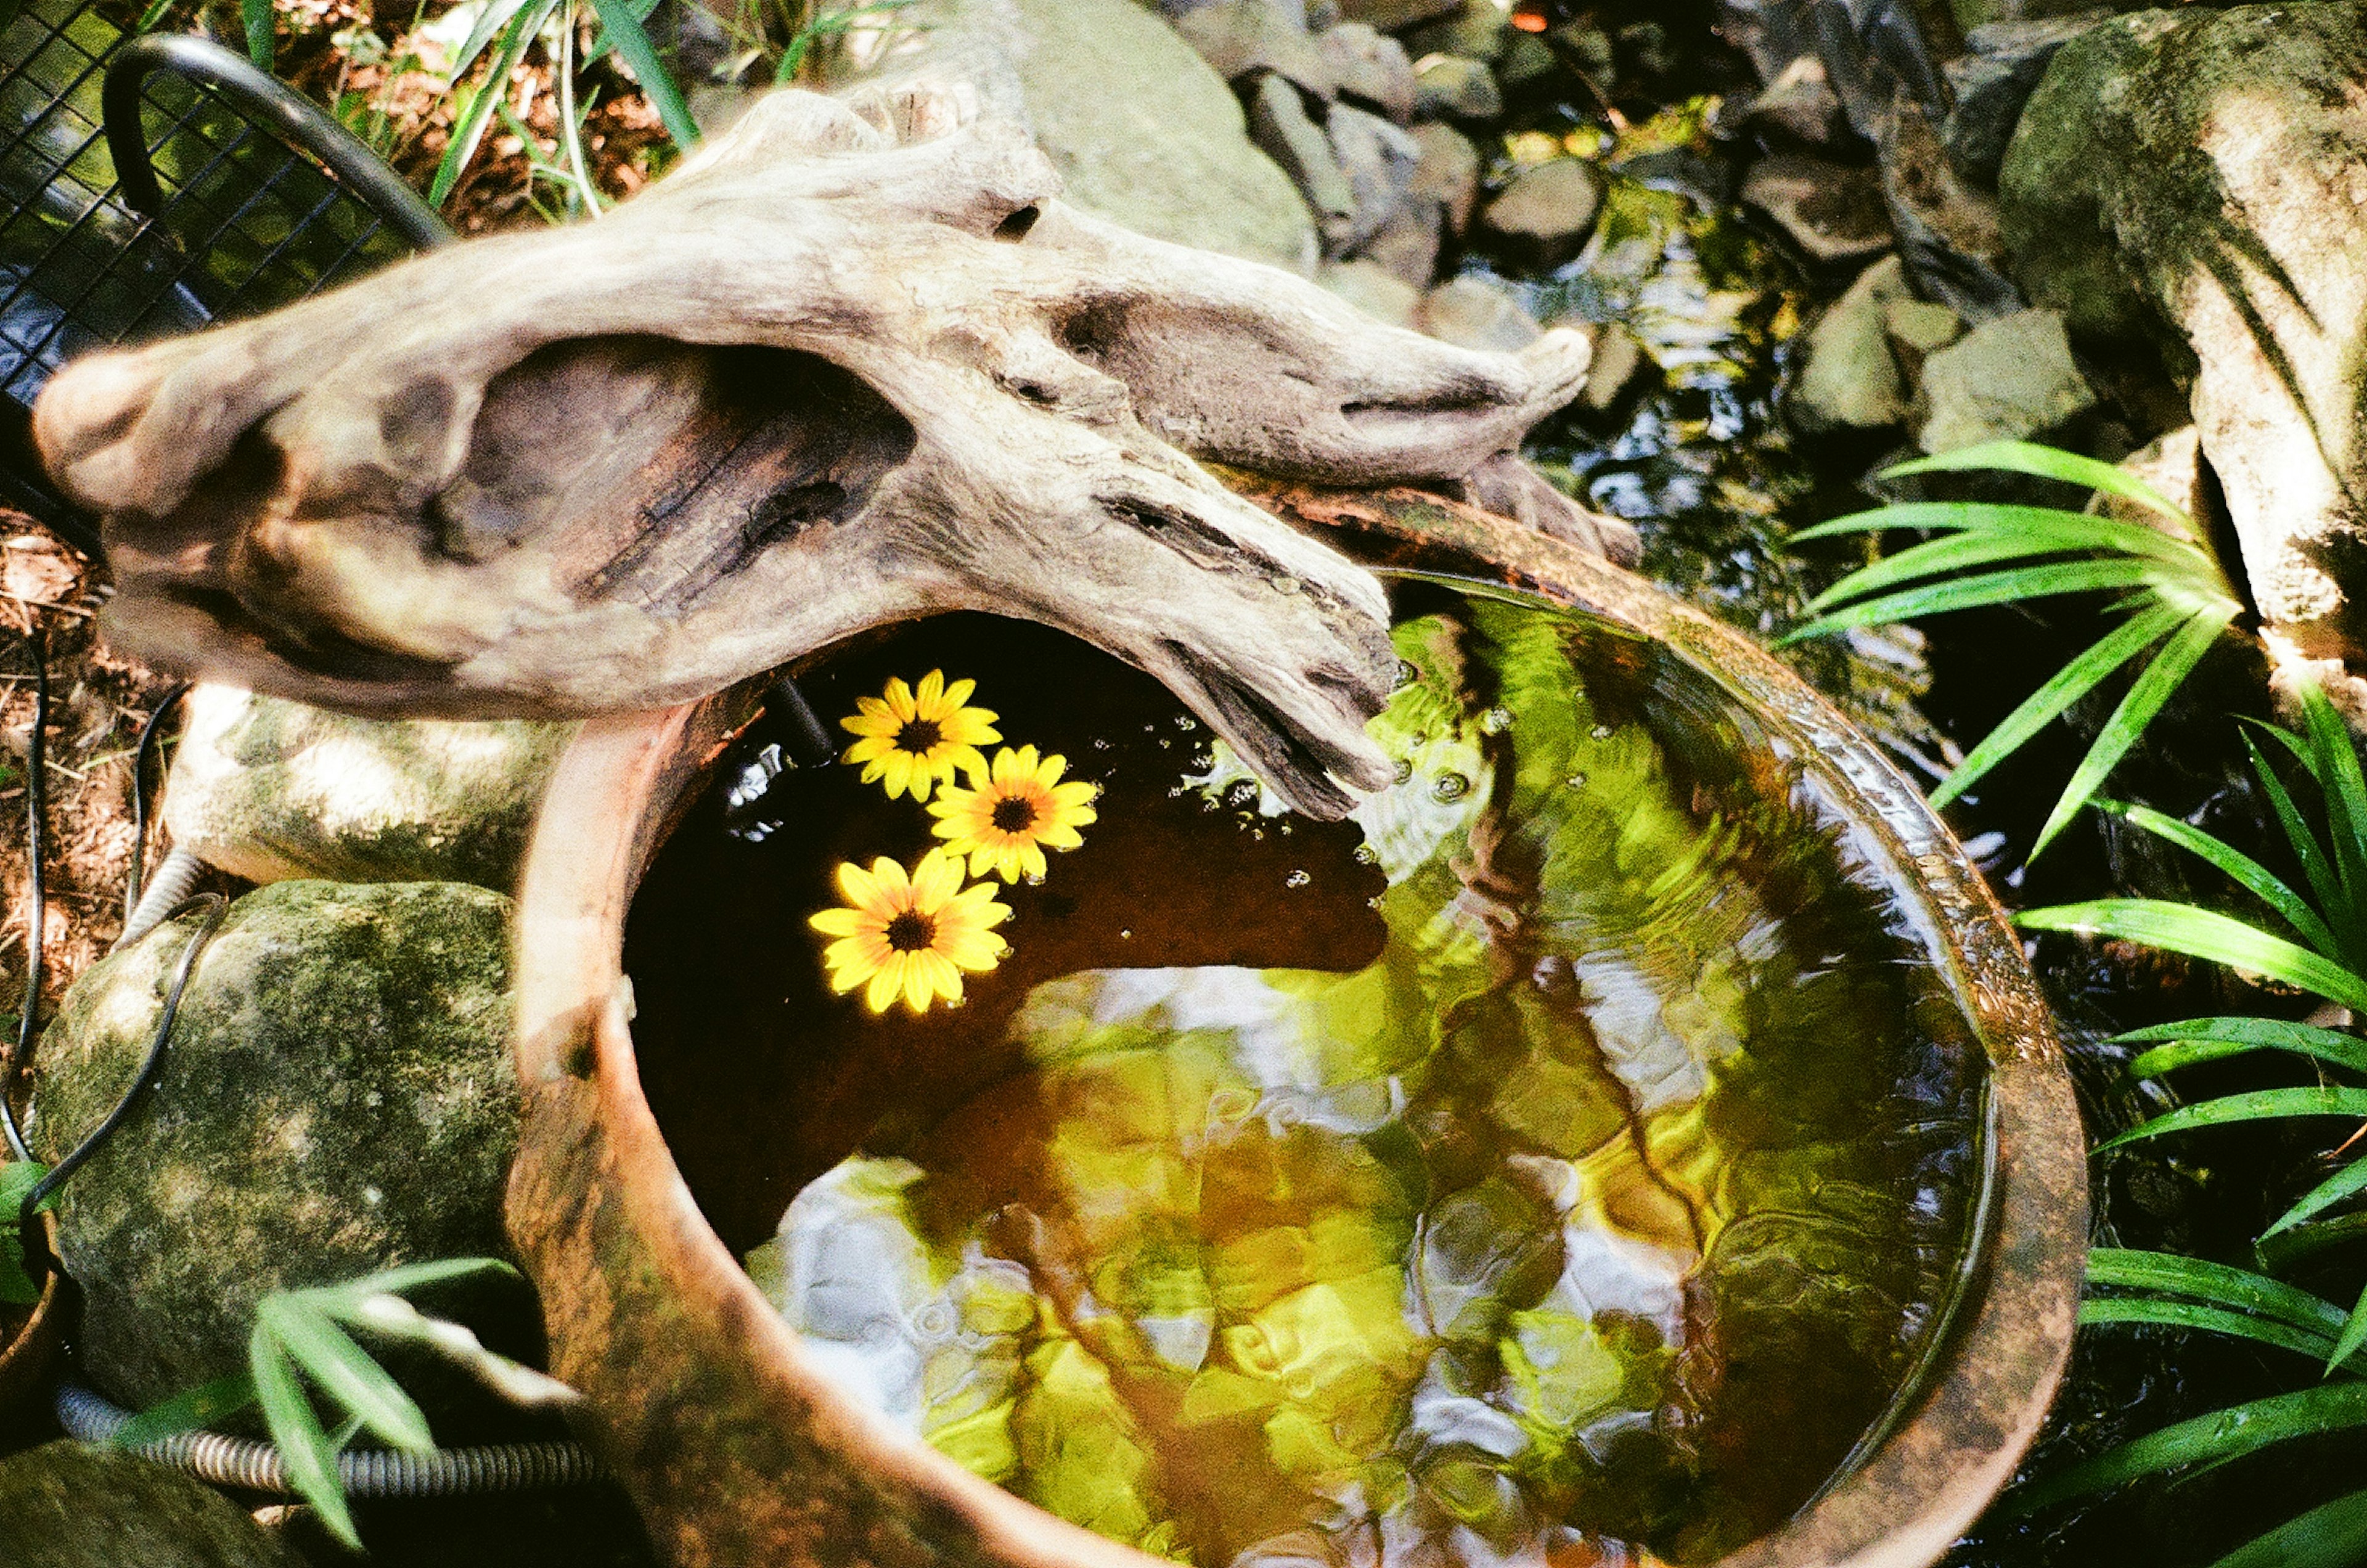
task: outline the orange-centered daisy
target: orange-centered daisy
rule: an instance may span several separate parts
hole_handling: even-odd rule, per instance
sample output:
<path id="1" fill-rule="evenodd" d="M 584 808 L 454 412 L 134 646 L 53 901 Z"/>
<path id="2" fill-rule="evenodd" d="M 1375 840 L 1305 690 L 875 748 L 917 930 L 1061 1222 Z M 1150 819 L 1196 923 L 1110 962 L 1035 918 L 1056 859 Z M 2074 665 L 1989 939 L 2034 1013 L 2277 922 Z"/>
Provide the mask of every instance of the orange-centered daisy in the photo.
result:
<path id="1" fill-rule="evenodd" d="M 823 953 L 832 989 L 842 994 L 866 985 L 865 1001 L 874 1014 L 885 1011 L 900 995 L 911 1012 L 923 1013 L 938 998 L 958 1003 L 964 994 L 961 972 L 984 973 L 997 966 L 1004 943 L 991 931 L 1010 917 L 1010 908 L 995 899 L 991 883 L 965 886 L 960 860 L 938 848 L 926 853 L 910 874 L 889 857 L 876 858 L 868 872 L 850 862 L 841 863 L 836 879 L 848 906 L 827 909 L 810 917 L 812 928 L 835 939 Z"/>
<path id="2" fill-rule="evenodd" d="M 982 877 L 991 868 L 1009 884 L 1025 874 L 1041 878 L 1047 871 L 1044 846 L 1067 851 L 1082 843 L 1078 829 L 1097 819 L 1091 803 L 1098 792 L 1092 784 L 1059 782 L 1067 762 L 1058 753 L 1039 760 L 1036 746 L 1000 750 L 991 767 L 971 770 L 971 788 L 947 784 L 928 811 L 937 818 L 932 832 L 949 840 L 946 847 L 953 855 L 968 855 L 970 874 Z"/>
<path id="3" fill-rule="evenodd" d="M 884 780 L 890 799 L 910 793 L 915 801 L 927 801 L 934 783 L 951 783 L 958 767 L 983 772 L 986 763 L 979 746 L 1001 739 L 992 711 L 964 705 L 977 683 L 968 678 L 946 684 L 942 671 L 933 671 L 920 682 L 917 692 L 899 677 L 889 681 L 883 698 L 858 697 L 859 715 L 841 719 L 842 726 L 860 738 L 843 755 L 847 763 L 863 763 L 862 783 Z"/>

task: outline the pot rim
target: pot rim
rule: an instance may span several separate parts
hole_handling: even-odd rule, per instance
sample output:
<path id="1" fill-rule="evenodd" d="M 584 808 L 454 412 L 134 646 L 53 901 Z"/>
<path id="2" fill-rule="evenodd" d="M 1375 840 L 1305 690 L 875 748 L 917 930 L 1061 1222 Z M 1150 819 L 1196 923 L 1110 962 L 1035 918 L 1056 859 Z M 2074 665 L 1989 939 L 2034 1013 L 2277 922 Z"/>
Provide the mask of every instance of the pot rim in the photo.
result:
<path id="1" fill-rule="evenodd" d="M 0 1344 L 0 1417 L 8 1415 L 34 1392 L 46 1375 L 62 1344 L 67 1283 L 62 1270 L 51 1269 L 28 1318 L 5 1344 Z M 56 1247 L 56 1217 L 45 1213 L 43 1218 L 52 1256 Z"/>
<path id="2" fill-rule="evenodd" d="M 886 1562 L 970 1557 L 1037 1568 L 1146 1568 L 1158 1560 L 1083 1531 L 991 1485 L 837 1393 L 704 1220 L 664 1145 L 634 1067 L 621 942 L 630 893 L 698 777 L 754 705 L 745 689 L 670 710 L 592 720 L 561 758 L 527 861 L 517 912 L 517 1059 L 528 1109 L 508 1211 L 514 1236 L 543 1291 L 556 1370 L 588 1394 L 583 1425 L 633 1492 L 656 1540 L 684 1562 L 849 1561 L 853 1529 Z M 1523 589 L 1650 637 L 1768 721 L 1818 787 L 1861 803 L 1862 851 L 1886 859 L 1990 1059 L 1991 1224 L 1924 1382 L 1847 1471 L 1779 1529 L 1720 1560 L 1721 1568 L 1928 1568 L 2004 1485 L 2041 1425 L 2068 1357 L 2086 1253 L 2086 1144 L 2049 1013 L 2002 911 L 1975 867 L 1905 776 L 1801 679 L 1743 637 L 1590 554 L 1469 509 L 1412 491 L 1342 495 L 1249 482 L 1240 488 L 1297 521 L 1338 529 L 1366 560 Z M 929 1543 L 919 1557 L 888 1548 L 881 1530 L 909 1545 L 915 1530 Z"/>

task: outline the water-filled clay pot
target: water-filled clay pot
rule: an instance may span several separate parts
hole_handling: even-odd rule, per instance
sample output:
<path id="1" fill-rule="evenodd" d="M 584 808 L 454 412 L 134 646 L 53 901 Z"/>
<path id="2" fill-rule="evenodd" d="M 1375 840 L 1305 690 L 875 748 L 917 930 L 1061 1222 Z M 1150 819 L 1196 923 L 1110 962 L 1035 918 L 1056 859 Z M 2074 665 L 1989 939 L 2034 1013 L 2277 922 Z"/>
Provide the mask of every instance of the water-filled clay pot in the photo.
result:
<path id="1" fill-rule="evenodd" d="M 662 1552 L 682 1564 L 1027 1564 L 1038 1568 L 1144 1568 L 1154 1560 L 1072 1526 L 978 1478 L 843 1394 L 708 1224 L 665 1142 L 636 1067 L 633 995 L 621 969 L 627 912 L 644 871 L 753 703 L 746 694 L 589 724 L 561 763 L 527 864 L 518 912 L 518 1057 L 528 1112 L 509 1199 L 509 1224 L 543 1294 L 557 1372 L 584 1392 L 582 1427 L 628 1484 Z M 1340 495 L 1269 488 L 1256 498 L 1374 563 L 1523 589 L 1645 638 L 1701 674 L 1749 717 L 1757 744 L 1778 756 L 1878 878 L 1987 1057 L 1988 1164 L 1962 1282 L 1919 1378 L 1841 1474 L 1784 1523 L 1723 1559 L 1732 1568 L 1920 1568 L 1936 1560 L 2008 1478 L 2038 1427 L 2067 1357 L 2083 1262 L 2086 1198 L 2082 1133 L 2045 1007 L 2006 922 L 1969 861 L 1904 777 L 1799 679 L 1748 641 L 1596 558 L 1475 512 L 1408 492 Z"/>
<path id="2" fill-rule="evenodd" d="M 0 1327 L 8 1331 L 0 1340 L 0 1436 L 28 1416 L 27 1408 L 41 1389 L 62 1340 L 68 1287 L 61 1272 L 50 1271 L 38 1302 L 21 1321 L 0 1320 Z M 54 1249 L 54 1219 L 44 1218 L 51 1232 L 50 1245 Z"/>

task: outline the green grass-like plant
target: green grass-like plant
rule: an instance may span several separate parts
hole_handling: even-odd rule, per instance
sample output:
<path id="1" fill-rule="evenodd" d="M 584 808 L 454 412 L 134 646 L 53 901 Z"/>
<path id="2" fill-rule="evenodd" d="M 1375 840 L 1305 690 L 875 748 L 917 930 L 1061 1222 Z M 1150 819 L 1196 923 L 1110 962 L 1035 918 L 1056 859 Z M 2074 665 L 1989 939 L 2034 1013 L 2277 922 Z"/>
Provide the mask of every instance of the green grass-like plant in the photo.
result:
<path id="1" fill-rule="evenodd" d="M 2125 620 L 2052 677 L 1984 738 L 1930 797 L 1935 807 L 1946 806 L 2115 671 L 2152 653 L 2078 766 L 2034 842 L 2033 860 L 2076 815 L 2241 610 L 2241 603 L 2201 528 L 2156 490 L 2121 468 L 2044 446 L 1999 441 L 1887 468 L 1885 479 L 1947 471 L 2006 471 L 2071 483 L 2140 504 L 2161 517 L 2160 527 L 2048 507 L 1968 502 L 1897 502 L 1801 531 L 1800 541 L 1897 529 L 1925 529 L 1940 535 L 1852 572 L 1808 604 L 1816 617 L 1783 639 L 1786 642 L 1952 611 L 2077 592 L 2118 592 Z"/>
<path id="2" fill-rule="evenodd" d="M 28 1267 L 20 1222 L 24 1202 L 46 1172 L 46 1168 L 33 1161 L 9 1161 L 0 1164 L 0 1305 L 30 1306 L 39 1301 L 40 1290 Z"/>
<path id="3" fill-rule="evenodd" d="M 336 1285 L 273 1292 L 260 1303 L 250 1337 L 248 1371 L 189 1390 L 134 1417 L 109 1438 L 114 1447 L 131 1449 L 212 1423 L 257 1403 L 285 1462 L 289 1482 L 341 1541 L 359 1551 L 359 1538 L 338 1476 L 337 1454 L 363 1431 L 389 1447 L 411 1452 L 431 1452 L 436 1446 L 424 1412 L 355 1337 L 355 1330 L 378 1338 L 422 1345 L 466 1368 L 494 1390 L 524 1404 L 551 1404 L 573 1399 L 573 1392 L 545 1374 L 493 1353 L 460 1325 L 425 1315 L 402 1299 L 403 1292 L 437 1283 L 492 1275 L 517 1277 L 511 1266 L 495 1258 L 445 1259 L 393 1269 Z M 342 1418 L 334 1432 L 323 1426 L 315 1405 L 316 1396 Z"/>
<path id="4" fill-rule="evenodd" d="M 2116 938 L 2264 976 L 2367 1015 L 2367 781 L 2347 728 L 2320 690 L 2303 691 L 2304 733 L 2260 725 L 2261 735 L 2300 761 L 2324 803 L 2321 837 L 2259 745 L 2248 735 L 2253 767 L 2302 874 L 2299 889 L 2251 857 L 2190 824 L 2139 806 L 2095 804 L 2202 858 L 2260 900 L 2269 919 L 2251 921 L 2175 901 L 2114 897 L 2023 912 L 2022 927 Z M 2090 1256 L 2089 1284 L 2102 1293 L 2082 1304 L 2082 1325 L 2147 1324 L 2236 1336 L 2319 1361 L 2323 1384 L 2212 1412 L 2120 1446 L 2021 1490 L 2006 1506 L 2011 1516 L 2175 1467 L 2218 1464 L 2293 1438 L 2367 1427 L 2367 1384 L 2353 1359 L 2367 1337 L 2367 1289 L 2350 1310 L 2262 1273 L 2164 1254 L 2100 1248 Z M 2209 1017 L 2133 1030 L 2116 1039 L 2146 1047 L 2130 1065 L 2144 1078 L 2258 1051 L 2279 1051 L 2339 1072 L 2367 1078 L 2367 1041 L 2345 1030 L 2261 1017 Z M 2323 1080 L 2317 1087 L 2252 1090 L 2219 1096 L 2160 1114 L 2098 1146 L 2100 1153 L 2198 1128 L 2294 1117 L 2367 1118 L 2367 1088 Z M 2315 1507 L 2222 1558 L 2215 1568 L 2334 1567 L 2367 1561 L 2367 1490 Z M 2367 1158 L 2355 1157 L 2278 1217 L 2260 1241 L 2348 1224 L 2321 1216 L 2367 1188 Z"/>

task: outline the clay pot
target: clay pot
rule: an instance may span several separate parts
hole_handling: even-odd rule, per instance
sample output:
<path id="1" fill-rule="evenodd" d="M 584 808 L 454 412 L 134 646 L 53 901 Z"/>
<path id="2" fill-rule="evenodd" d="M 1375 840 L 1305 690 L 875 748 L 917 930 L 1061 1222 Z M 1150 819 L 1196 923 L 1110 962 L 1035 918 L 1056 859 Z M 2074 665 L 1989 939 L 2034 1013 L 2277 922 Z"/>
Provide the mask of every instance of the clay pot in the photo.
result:
<path id="1" fill-rule="evenodd" d="M 1147 1568 L 1152 1560 L 1070 1526 L 987 1483 L 850 1402 L 828 1383 L 703 1217 L 663 1141 L 637 1075 L 621 957 L 625 916 L 639 877 L 750 700 L 727 694 L 696 705 L 591 722 L 561 760 L 527 863 L 518 912 L 517 1053 L 527 1111 L 508 1201 L 510 1228 L 541 1290 L 557 1372 L 589 1395 L 581 1425 L 631 1491 L 662 1552 L 684 1565 L 993 1563 L 1050 1568 Z M 1410 492 L 1344 495 L 1266 488 L 1255 498 L 1373 561 L 1514 584 L 1654 637 L 1723 685 L 1859 825 L 1858 848 L 1891 864 L 1989 1054 L 1994 1170 L 1984 1251 L 1923 1390 L 1846 1475 L 1782 1529 L 1727 1558 L 1728 1568 L 1795 1568 L 1847 1561 L 1860 1568 L 1922 1568 L 1936 1560 L 2008 1479 L 2039 1426 L 2068 1355 L 2084 1260 L 2086 1184 L 2083 1136 L 2046 1008 L 2002 914 L 1962 851 L 1904 777 L 1798 678 L 1747 640 L 1591 556 L 1481 513 Z"/>
<path id="2" fill-rule="evenodd" d="M 65 1298 L 68 1287 L 62 1274 L 52 1269 L 29 1316 L 0 1348 L 0 1434 L 4 1434 L 22 1420 L 31 1419 L 27 1409 L 45 1386 L 48 1372 L 60 1349 L 67 1309 Z M 55 1218 L 44 1215 L 53 1254 L 55 1245 Z"/>

